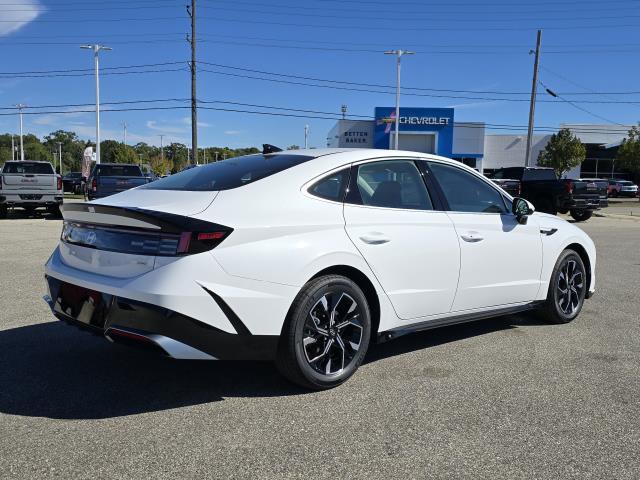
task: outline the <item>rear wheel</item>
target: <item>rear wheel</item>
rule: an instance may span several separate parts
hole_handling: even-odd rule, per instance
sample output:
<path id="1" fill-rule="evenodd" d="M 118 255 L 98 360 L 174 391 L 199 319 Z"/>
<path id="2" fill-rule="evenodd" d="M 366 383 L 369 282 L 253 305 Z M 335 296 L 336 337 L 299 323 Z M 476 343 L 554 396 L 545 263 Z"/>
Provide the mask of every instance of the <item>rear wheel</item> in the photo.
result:
<path id="1" fill-rule="evenodd" d="M 5 219 L 7 218 L 8 210 L 7 206 L 5 205 L 0 205 L 0 219 Z"/>
<path id="2" fill-rule="evenodd" d="M 583 262 L 579 255 L 573 250 L 565 250 L 558 259 L 551 277 L 546 302 L 541 312 L 543 317 L 551 323 L 561 324 L 570 322 L 576 318 L 580 312 L 583 305 L 588 285 L 587 286 L 586 270 Z"/>
<path id="3" fill-rule="evenodd" d="M 576 221 L 585 221 L 592 217 L 593 212 L 589 210 L 578 210 L 572 209 L 570 212 L 571 217 Z"/>
<path id="4" fill-rule="evenodd" d="M 47 207 L 47 210 L 50 215 L 51 215 L 55 218 L 59 218 L 62 216 L 61 213 L 59 205 L 54 205 L 56 206 L 51 206 Z"/>
<path id="5" fill-rule="evenodd" d="M 313 280 L 304 287 L 292 305 L 291 311 L 283 329 L 277 360 L 278 369 L 287 379 L 303 387 L 318 390 L 327 389 L 340 385 L 353 375 L 362 362 L 367 350 L 371 333 L 371 319 L 369 307 L 365 296 L 360 288 L 348 278 L 336 275 L 328 275 Z"/>

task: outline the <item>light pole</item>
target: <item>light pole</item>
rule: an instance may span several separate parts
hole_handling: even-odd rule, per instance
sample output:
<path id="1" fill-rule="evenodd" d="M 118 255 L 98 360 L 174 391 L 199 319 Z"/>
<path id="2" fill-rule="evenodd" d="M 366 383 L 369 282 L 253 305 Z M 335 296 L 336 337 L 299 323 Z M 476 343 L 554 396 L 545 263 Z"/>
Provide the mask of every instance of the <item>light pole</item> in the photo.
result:
<path id="1" fill-rule="evenodd" d="M 160 141 L 161 145 L 160 144 L 161 152 L 161 162 L 165 161 L 164 160 L 163 149 L 163 137 L 165 136 L 164 134 L 160 134 L 159 137 L 160 137 Z"/>
<path id="2" fill-rule="evenodd" d="M 92 45 L 83 45 L 79 48 L 92 50 L 94 53 L 95 77 L 95 87 L 96 105 L 95 109 L 96 113 L 96 164 L 100 164 L 100 110 L 99 79 L 99 52 L 102 50 L 109 51 L 113 48 L 97 44 Z"/>
<path id="3" fill-rule="evenodd" d="M 308 147 L 308 142 L 309 126 L 307 123 L 304 128 L 304 148 L 307 149 Z"/>
<path id="4" fill-rule="evenodd" d="M 57 142 L 59 149 L 58 155 L 59 157 L 59 161 L 60 175 L 64 174 L 63 173 L 62 160 L 62 151 L 61 147 L 62 143 L 61 142 Z"/>
<path id="5" fill-rule="evenodd" d="M 401 67 L 401 57 L 404 55 L 412 55 L 416 53 L 404 50 L 391 50 L 389 51 L 385 51 L 384 54 L 391 55 L 395 55 L 397 58 L 397 74 L 396 97 L 395 127 L 395 142 L 394 149 L 399 149 L 399 126 L 400 104 L 400 89 Z"/>
<path id="6" fill-rule="evenodd" d="M 127 123 L 125 122 L 123 122 L 123 138 L 124 142 L 123 142 L 126 146 L 127 142 Z"/>
<path id="7" fill-rule="evenodd" d="M 20 157 L 21 161 L 24 161 L 24 157 L 23 136 L 23 117 L 22 110 L 27 106 L 23 104 L 17 104 L 16 107 L 18 109 L 19 113 L 20 136 Z"/>

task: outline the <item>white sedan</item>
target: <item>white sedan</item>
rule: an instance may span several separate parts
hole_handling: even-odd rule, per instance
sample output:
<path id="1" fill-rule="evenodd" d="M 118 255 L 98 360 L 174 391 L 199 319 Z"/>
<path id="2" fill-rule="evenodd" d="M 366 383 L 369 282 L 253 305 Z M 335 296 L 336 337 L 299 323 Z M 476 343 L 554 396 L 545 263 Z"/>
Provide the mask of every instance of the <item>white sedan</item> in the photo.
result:
<path id="1" fill-rule="evenodd" d="M 205 165 L 90 203 L 63 205 L 64 224 L 60 242 L 45 266 L 50 307 L 57 318 L 117 341 L 151 348 L 178 359 L 274 359 L 282 373 L 293 382 L 312 389 L 330 388 L 347 380 L 360 366 L 370 345 L 416 331 L 534 309 L 556 324 L 573 321 L 595 289 L 596 250 L 592 241 L 581 229 L 554 216 L 535 212 L 527 200 L 513 198 L 477 172 L 454 160 L 411 152 L 363 149 L 278 151 L 266 145 L 266 152 Z"/>

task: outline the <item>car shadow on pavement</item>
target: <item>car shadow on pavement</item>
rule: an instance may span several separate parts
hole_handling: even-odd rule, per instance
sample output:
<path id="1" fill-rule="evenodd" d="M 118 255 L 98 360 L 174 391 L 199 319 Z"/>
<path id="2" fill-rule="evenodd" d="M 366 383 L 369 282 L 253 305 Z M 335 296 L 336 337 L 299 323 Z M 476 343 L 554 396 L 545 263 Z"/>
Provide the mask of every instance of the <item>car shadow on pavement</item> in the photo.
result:
<path id="1" fill-rule="evenodd" d="M 273 364 L 266 362 L 231 362 L 177 361 L 147 352 L 109 343 L 106 339 L 72 328 L 60 322 L 50 322 L 0 331 L 0 412 L 4 414 L 61 419 L 100 419 L 131 415 L 220 401 L 227 397 L 268 397 L 305 394 L 310 393 L 289 383 L 278 373 Z M 536 325 L 528 316 L 514 315 L 416 333 L 383 344 L 371 346 L 365 362 L 369 363 L 389 357 L 493 332 L 512 328 L 516 325 Z"/>
<path id="2" fill-rule="evenodd" d="M 231 362 L 177 361 L 151 353 L 109 343 L 106 339 L 72 328 L 60 322 L 50 322 L 0 331 L 0 411 L 5 414 L 62 419 L 101 419 L 163 410 L 219 401 L 226 397 L 248 397 L 279 396 L 304 393 L 281 378 L 273 365 L 265 362 Z"/>

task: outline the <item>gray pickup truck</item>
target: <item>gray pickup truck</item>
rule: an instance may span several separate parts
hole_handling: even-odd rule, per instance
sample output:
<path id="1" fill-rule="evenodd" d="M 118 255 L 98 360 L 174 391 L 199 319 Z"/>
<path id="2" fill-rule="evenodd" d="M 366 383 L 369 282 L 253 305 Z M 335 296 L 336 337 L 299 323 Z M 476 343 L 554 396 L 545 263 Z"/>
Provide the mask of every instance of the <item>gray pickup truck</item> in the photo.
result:
<path id="1" fill-rule="evenodd" d="M 94 166 L 90 176 L 86 184 L 87 188 L 86 195 L 89 200 L 106 197 L 129 189 L 149 183 L 150 179 L 144 176 L 139 166 L 132 164 L 102 163 Z"/>
<path id="2" fill-rule="evenodd" d="M 42 161 L 9 161 L 4 164 L 0 173 L 0 218 L 6 218 L 9 208 L 21 208 L 31 214 L 36 208 L 45 207 L 52 215 L 60 216 L 59 206 L 63 203 L 63 184 L 61 176 L 56 174 L 51 163 Z"/>

